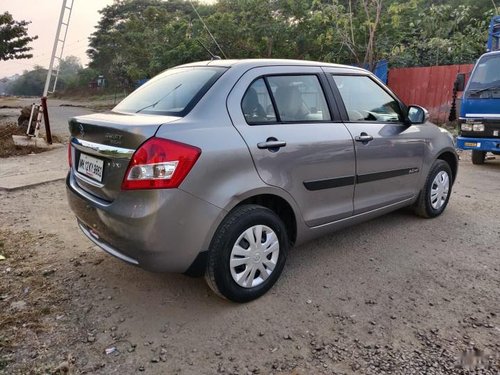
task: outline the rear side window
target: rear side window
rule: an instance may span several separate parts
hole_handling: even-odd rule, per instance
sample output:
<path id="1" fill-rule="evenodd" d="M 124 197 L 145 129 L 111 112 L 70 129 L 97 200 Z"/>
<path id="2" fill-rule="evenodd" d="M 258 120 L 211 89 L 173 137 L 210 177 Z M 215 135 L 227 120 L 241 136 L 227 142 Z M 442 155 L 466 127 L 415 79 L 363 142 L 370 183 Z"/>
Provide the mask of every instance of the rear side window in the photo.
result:
<path id="1" fill-rule="evenodd" d="M 128 96 L 113 109 L 113 111 L 129 113 L 142 113 L 160 115 L 184 116 L 199 100 L 213 84 L 224 72 L 227 68 L 213 67 L 191 67 L 187 68 L 178 68 L 168 70 L 155 77 Z"/>
<path id="2" fill-rule="evenodd" d="M 403 121 L 403 116 L 398 102 L 391 96 L 386 91 L 367 76 L 335 76 L 334 74 L 333 78 L 342 98 L 350 121 L 353 122 L 398 122 Z"/>
<path id="3" fill-rule="evenodd" d="M 268 122 L 276 122 L 276 117 L 271 98 L 267 89 L 264 79 L 260 78 L 252 83 L 245 94 L 242 101 L 242 110 L 248 124 L 260 124 Z"/>
<path id="4" fill-rule="evenodd" d="M 253 125 L 257 124 L 276 123 L 305 122 L 330 121 L 331 118 L 326 99 L 317 75 L 287 75 L 285 76 L 271 76 L 260 78 L 253 82 L 247 90 L 242 100 L 241 104 L 243 113 L 248 124 Z"/>

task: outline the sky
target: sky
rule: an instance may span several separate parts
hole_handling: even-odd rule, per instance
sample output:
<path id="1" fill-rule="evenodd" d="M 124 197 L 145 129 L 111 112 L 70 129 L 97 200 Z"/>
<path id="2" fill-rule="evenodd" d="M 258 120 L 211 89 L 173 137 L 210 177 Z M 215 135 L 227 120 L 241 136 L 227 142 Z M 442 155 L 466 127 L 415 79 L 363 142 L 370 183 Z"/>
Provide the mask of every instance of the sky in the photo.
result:
<path id="1" fill-rule="evenodd" d="M 38 35 L 38 39 L 31 43 L 33 58 L 17 60 L 0 61 L 0 78 L 7 77 L 16 74 L 22 74 L 24 70 L 31 70 L 34 65 L 49 66 L 52 51 L 63 0 L 0 0 L 0 13 L 7 11 L 12 14 L 15 20 L 24 20 L 33 22 L 28 27 L 28 36 Z M 85 52 L 88 48 L 88 37 L 93 33 L 100 18 L 99 10 L 113 3 L 113 0 L 67 0 L 68 7 L 73 1 L 73 7 L 64 49 L 63 58 L 71 55 L 79 57 L 83 66 L 89 62 Z M 213 3 L 215 0 L 200 0 L 206 3 Z"/>
<path id="2" fill-rule="evenodd" d="M 38 39 L 31 43 L 33 58 L 17 60 L 0 61 L 0 78 L 16 74 L 20 74 L 25 70 L 30 70 L 35 64 L 47 67 L 49 64 L 63 0 L 0 0 L 0 13 L 7 11 L 12 14 L 15 20 L 25 20 L 33 22 L 28 27 L 29 36 L 38 35 Z M 93 31 L 99 20 L 98 10 L 113 3 L 113 0 L 67 0 L 68 6 L 74 1 L 63 57 L 71 55 L 79 57 L 84 66 L 88 61 L 85 51 L 88 47 L 88 38 Z"/>

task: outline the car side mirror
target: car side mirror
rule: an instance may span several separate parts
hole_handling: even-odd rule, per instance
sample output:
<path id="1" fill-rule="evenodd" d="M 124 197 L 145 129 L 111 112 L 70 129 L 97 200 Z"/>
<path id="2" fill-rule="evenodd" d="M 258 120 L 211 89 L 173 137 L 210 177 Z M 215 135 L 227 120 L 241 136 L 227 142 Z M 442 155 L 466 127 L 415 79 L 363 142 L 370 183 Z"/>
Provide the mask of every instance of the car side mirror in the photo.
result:
<path id="1" fill-rule="evenodd" d="M 428 111 L 424 108 L 420 106 L 416 105 L 412 105 L 408 107 L 408 119 L 411 124 L 422 124 L 426 123 L 429 119 L 429 115 Z"/>
<path id="2" fill-rule="evenodd" d="M 454 83 L 454 88 L 457 92 L 461 92 L 464 91 L 466 78 L 464 73 L 459 73 L 458 75 L 457 73 L 456 79 Z"/>

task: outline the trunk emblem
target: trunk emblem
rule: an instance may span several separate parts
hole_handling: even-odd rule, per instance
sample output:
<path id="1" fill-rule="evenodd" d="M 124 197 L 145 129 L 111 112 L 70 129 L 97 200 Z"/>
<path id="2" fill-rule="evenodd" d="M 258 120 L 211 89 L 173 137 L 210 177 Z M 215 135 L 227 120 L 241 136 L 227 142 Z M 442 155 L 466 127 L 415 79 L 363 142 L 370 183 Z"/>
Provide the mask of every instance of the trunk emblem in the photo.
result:
<path id="1" fill-rule="evenodd" d="M 120 145 L 122 142 L 122 138 L 123 136 L 118 134 L 106 133 L 104 137 L 109 144 L 116 145 Z"/>
<path id="2" fill-rule="evenodd" d="M 81 137 L 85 137 L 84 136 L 85 133 L 84 128 L 82 124 L 80 124 L 79 127 L 79 129 Z"/>

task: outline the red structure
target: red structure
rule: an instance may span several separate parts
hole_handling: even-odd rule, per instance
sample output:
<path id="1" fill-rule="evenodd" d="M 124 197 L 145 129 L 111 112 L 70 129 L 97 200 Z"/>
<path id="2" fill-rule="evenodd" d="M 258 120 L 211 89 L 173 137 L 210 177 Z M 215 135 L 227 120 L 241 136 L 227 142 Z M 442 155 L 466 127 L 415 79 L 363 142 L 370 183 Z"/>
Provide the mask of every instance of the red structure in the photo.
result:
<path id="1" fill-rule="evenodd" d="M 458 73 L 466 73 L 468 78 L 473 68 L 473 64 L 460 65 L 405 68 L 401 68 L 389 69 L 388 86 L 408 105 L 413 104 L 420 105 L 429 110 L 432 121 L 440 124 L 448 121 L 448 116 L 450 111 L 452 98 L 453 84 Z"/>

